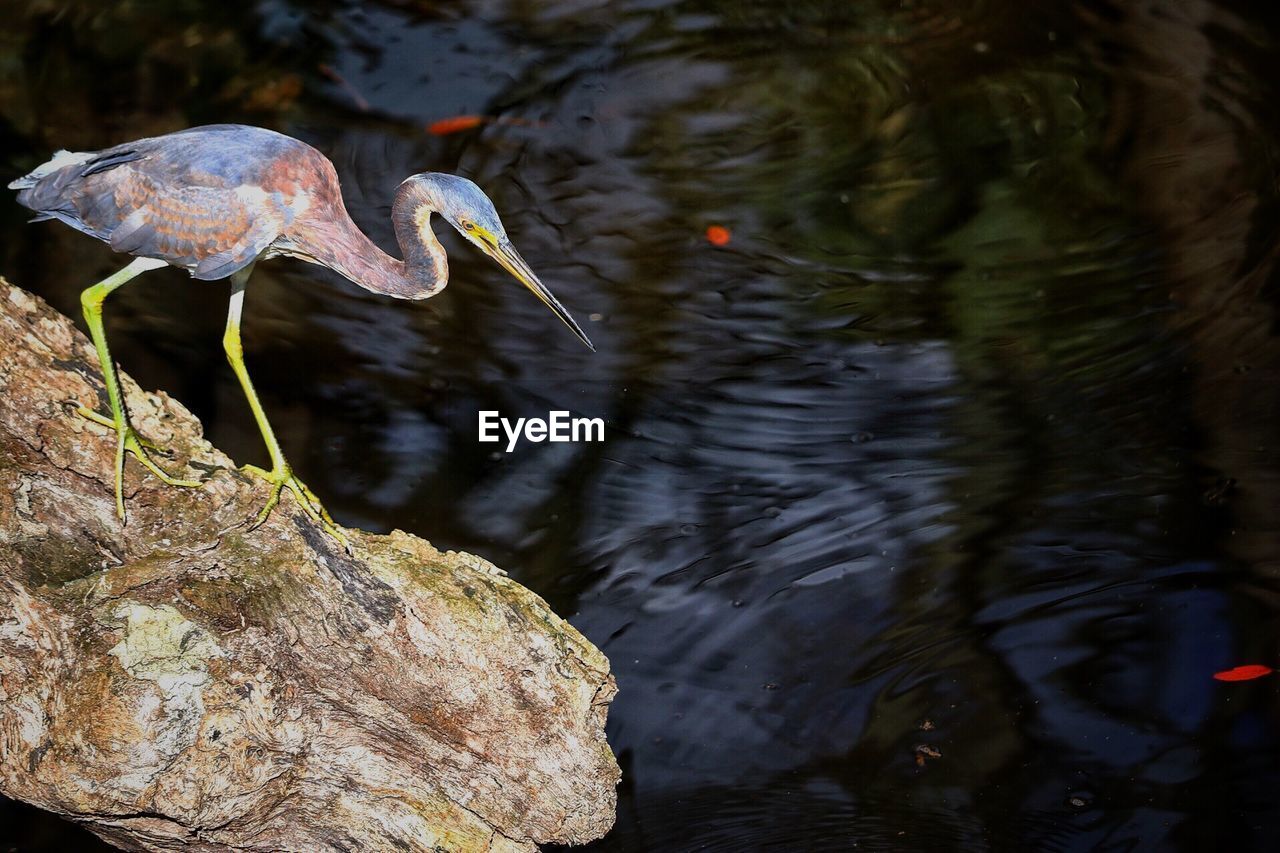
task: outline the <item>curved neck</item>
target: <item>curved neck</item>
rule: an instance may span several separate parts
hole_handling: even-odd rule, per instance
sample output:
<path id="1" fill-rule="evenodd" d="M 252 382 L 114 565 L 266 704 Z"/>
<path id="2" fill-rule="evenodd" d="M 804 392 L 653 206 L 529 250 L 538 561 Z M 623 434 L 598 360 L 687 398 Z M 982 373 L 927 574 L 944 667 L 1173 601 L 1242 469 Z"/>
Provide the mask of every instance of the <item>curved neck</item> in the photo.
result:
<path id="1" fill-rule="evenodd" d="M 392 207 L 392 219 L 397 239 L 404 259 L 401 263 L 403 273 L 415 289 L 407 298 L 422 299 L 435 295 L 447 285 L 448 279 L 447 257 L 444 249 L 435 236 L 430 226 L 430 219 L 434 211 L 421 192 L 413 183 L 404 183 L 396 192 Z"/>
<path id="2" fill-rule="evenodd" d="M 304 239 L 292 241 L 299 252 L 285 251 L 330 268 L 369 291 L 398 298 L 415 300 L 428 298 L 440 292 L 448 282 L 448 269 L 445 251 L 432 232 L 428 223 L 432 210 L 411 185 L 402 185 L 396 194 L 392 208 L 393 225 L 404 260 L 398 260 L 385 253 L 356 226 L 345 211 L 314 226 Z"/>

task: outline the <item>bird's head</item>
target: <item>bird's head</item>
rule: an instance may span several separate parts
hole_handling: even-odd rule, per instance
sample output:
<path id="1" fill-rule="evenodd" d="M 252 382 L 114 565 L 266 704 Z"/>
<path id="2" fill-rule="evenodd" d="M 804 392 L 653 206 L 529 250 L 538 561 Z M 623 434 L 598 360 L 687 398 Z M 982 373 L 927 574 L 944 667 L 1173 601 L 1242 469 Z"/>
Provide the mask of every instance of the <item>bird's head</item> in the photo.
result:
<path id="1" fill-rule="evenodd" d="M 536 295 L 581 340 L 594 351 L 594 347 L 576 321 L 539 279 L 512 245 L 491 200 L 475 183 L 463 177 L 440 173 L 424 173 L 410 177 L 404 184 L 411 183 L 420 201 L 415 214 L 415 223 L 423 240 L 435 239 L 429 234 L 431 213 L 438 214 L 451 225 L 468 241 L 494 260 Z"/>

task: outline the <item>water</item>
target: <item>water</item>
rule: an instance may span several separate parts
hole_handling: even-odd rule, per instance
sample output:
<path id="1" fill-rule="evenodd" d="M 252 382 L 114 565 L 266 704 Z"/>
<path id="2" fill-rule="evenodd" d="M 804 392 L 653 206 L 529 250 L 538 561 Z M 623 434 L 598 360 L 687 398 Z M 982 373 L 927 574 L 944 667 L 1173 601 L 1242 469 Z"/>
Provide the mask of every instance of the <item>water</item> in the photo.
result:
<path id="1" fill-rule="evenodd" d="M 593 356 L 496 268 L 446 234 L 454 283 L 424 305 L 382 300 L 296 261 L 260 265 L 249 291 L 245 336 L 251 370 L 292 462 L 340 521 L 380 532 L 396 527 L 491 558 L 546 598 L 610 656 L 620 685 L 608 732 L 624 771 L 616 830 L 591 850 L 912 849 L 1266 849 L 1280 827 L 1280 680 L 1221 685 L 1211 674 L 1241 663 L 1276 663 L 1280 636 L 1280 337 L 1276 15 L 1238 2 L 859 2 L 259 3 L 252 12 L 195 0 L 182 4 L 28 3 L 0 39 L 0 162 L 14 175 L 59 147 L 88 149 L 188 125 L 227 120 L 272 126 L 316 144 L 336 161 L 354 219 L 390 250 L 389 194 L 404 175 L 428 169 L 466 173 L 489 190 L 519 248 L 595 339 Z M 265 455 L 218 345 L 227 289 L 161 271 L 111 297 L 107 319 L 116 356 L 145 386 L 166 388 L 203 418 L 212 439 L 243 463 Z M 73 314 L 78 290 L 120 264 L 102 245 L 0 205 L 0 271 Z M 557 408 L 608 420 L 605 444 L 528 445 L 508 455 L 475 441 L 479 408 L 525 417 Z M 0 843 L 28 852 L 87 846 L 79 832 L 10 804 L 0 806 Z M 428 134 L 430 122 L 473 113 L 505 119 L 453 135 Z M 730 229 L 726 247 L 707 242 L 709 225 Z"/>

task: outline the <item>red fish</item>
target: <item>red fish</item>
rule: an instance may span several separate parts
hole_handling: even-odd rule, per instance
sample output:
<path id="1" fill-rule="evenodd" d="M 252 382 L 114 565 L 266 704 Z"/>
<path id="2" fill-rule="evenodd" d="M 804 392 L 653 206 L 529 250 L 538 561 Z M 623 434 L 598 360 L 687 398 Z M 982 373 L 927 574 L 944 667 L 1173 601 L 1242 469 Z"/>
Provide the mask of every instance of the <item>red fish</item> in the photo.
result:
<path id="1" fill-rule="evenodd" d="M 1251 680 L 1273 673 L 1273 669 L 1264 665 L 1251 664 L 1239 666 L 1213 674 L 1213 679 L 1230 682 Z"/>
<path id="2" fill-rule="evenodd" d="M 426 127 L 427 132 L 433 135 L 441 136 L 470 130 L 485 124 L 497 124 L 501 125 L 538 128 L 545 126 L 542 122 L 532 121 L 519 118 L 476 115 L 460 115 L 435 121 Z"/>
<path id="3" fill-rule="evenodd" d="M 728 228 L 720 225 L 711 225 L 706 230 L 706 239 L 712 244 L 716 246 L 726 246 L 730 241 L 732 235 Z"/>
<path id="4" fill-rule="evenodd" d="M 428 125 L 427 131 L 433 135 L 445 135 L 473 129 L 489 121 L 488 117 L 477 115 L 463 115 L 439 120 Z"/>

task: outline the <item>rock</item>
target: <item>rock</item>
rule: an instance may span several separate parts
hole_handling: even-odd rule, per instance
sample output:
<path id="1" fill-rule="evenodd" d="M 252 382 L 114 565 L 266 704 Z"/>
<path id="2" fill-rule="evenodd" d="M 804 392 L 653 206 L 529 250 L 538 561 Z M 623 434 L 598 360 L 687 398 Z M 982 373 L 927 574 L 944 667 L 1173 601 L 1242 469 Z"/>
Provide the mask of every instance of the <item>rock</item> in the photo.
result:
<path id="1" fill-rule="evenodd" d="M 173 473 L 207 480 L 198 490 L 168 487 L 126 459 L 127 525 L 115 516 L 112 492 L 113 432 L 75 414 L 77 403 L 108 411 L 96 357 L 87 339 L 42 301 L 0 280 L 0 792 L 77 821 L 111 843 L 131 850 L 534 850 L 537 843 L 582 843 L 602 836 L 613 824 L 619 770 L 604 735 L 605 714 L 616 690 L 606 657 L 535 595 L 472 554 L 442 553 L 407 533 L 379 536 L 350 531 L 351 555 L 315 526 L 287 494 L 263 525 L 250 529 L 269 487 L 237 471 L 231 460 L 203 439 L 199 422 L 179 404 L 120 375 L 135 427 L 171 455 L 159 459 Z"/>

